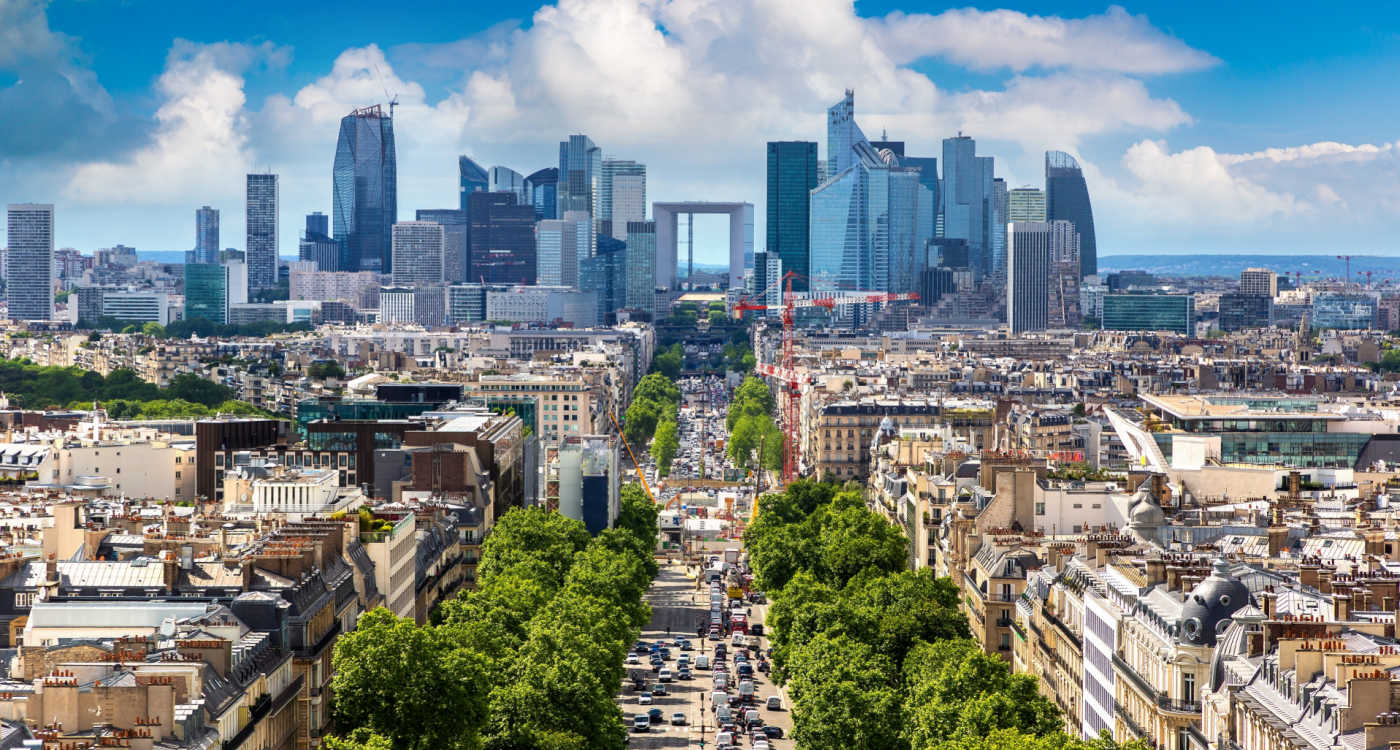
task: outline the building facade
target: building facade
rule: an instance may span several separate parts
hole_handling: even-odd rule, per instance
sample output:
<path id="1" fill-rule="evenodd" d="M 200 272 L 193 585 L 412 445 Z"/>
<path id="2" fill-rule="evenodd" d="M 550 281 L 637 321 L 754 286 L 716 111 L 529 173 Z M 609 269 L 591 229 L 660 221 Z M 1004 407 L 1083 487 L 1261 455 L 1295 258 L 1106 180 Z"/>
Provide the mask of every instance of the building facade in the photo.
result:
<path id="1" fill-rule="evenodd" d="M 625 241 L 627 237 L 626 230 L 628 223 L 646 221 L 646 165 L 629 160 L 603 159 L 601 168 L 600 220 L 608 222 L 612 238 Z"/>
<path id="2" fill-rule="evenodd" d="M 392 229 L 392 254 L 394 259 L 392 277 L 394 285 L 411 286 L 442 283 L 444 279 L 444 244 L 445 234 L 443 225 L 430 221 L 396 222 Z"/>
<path id="3" fill-rule="evenodd" d="M 1043 222 L 1047 220 L 1045 192 L 1041 189 L 1032 187 L 1022 187 L 1009 190 L 1008 197 L 1008 222 Z"/>
<path id="4" fill-rule="evenodd" d="M 4 268 L 8 293 L 8 318 L 19 321 L 48 321 L 54 317 L 54 208 L 52 204 L 10 204 L 8 208 L 8 257 Z"/>
<path id="5" fill-rule="evenodd" d="M 533 206 L 518 204 L 514 193 L 477 192 L 469 195 L 468 206 L 469 280 L 480 283 L 495 284 L 533 284 L 536 279 L 535 236 L 535 212 Z"/>
<path id="6" fill-rule="evenodd" d="M 196 210 L 196 240 L 194 254 L 195 263 L 217 263 L 220 246 L 219 211 L 206 205 Z"/>
<path id="7" fill-rule="evenodd" d="M 442 226 L 444 234 L 443 251 L 443 272 L 444 280 L 450 283 L 459 283 L 470 281 L 469 235 L 469 225 L 465 211 L 454 209 L 418 209 L 416 213 L 416 220 L 422 222 L 434 222 Z"/>
<path id="8" fill-rule="evenodd" d="M 1051 226 L 1046 223 L 1017 223 L 1010 224 L 1010 250 L 1008 254 L 1007 285 L 1007 318 L 1012 334 L 1047 329 L 1049 320 L 1049 290 L 1051 275 Z"/>
<path id="9" fill-rule="evenodd" d="M 818 143 L 810 141 L 780 141 L 767 143 L 767 194 L 766 251 L 781 259 L 782 266 L 799 274 L 799 278 L 794 279 L 794 291 L 807 290 L 808 262 L 810 250 L 810 193 L 817 185 Z"/>
<path id="10" fill-rule="evenodd" d="M 1152 294 L 1104 294 L 1102 304 L 1102 329 L 1107 330 L 1136 331 L 1172 331 L 1185 335 L 1192 335 L 1195 321 L 1194 310 L 1194 297 L 1190 295 Z"/>
<path id="11" fill-rule="evenodd" d="M 248 174 L 246 180 L 246 235 L 245 258 L 248 268 L 248 289 L 254 292 L 273 287 L 277 285 L 278 243 L 278 215 L 279 205 L 278 176 L 274 174 Z"/>
<path id="12" fill-rule="evenodd" d="M 353 110 L 342 119 L 333 166 L 333 236 L 342 246 L 342 270 L 392 273 L 392 226 L 397 220 L 397 182 L 395 141 L 392 117 L 383 113 L 379 105 Z"/>
<path id="13" fill-rule="evenodd" d="M 1097 250 L 1092 208 L 1089 195 L 1082 171 L 1076 160 L 1068 154 L 1060 151 L 1048 151 L 1045 156 L 1046 216 L 1049 221 L 1065 220 L 1073 224 L 1081 236 L 1080 260 L 1080 278 L 1097 274 Z"/>

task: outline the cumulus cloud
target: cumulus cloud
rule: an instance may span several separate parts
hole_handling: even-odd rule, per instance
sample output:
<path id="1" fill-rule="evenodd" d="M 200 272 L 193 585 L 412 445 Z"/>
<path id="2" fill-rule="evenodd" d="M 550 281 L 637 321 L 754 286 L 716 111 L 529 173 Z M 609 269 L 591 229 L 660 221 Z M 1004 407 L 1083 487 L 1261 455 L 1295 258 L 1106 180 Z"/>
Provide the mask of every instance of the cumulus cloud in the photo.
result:
<path id="1" fill-rule="evenodd" d="M 1276 191 L 1232 172 L 1226 159 L 1209 147 L 1201 146 L 1173 153 L 1162 140 L 1143 140 L 1130 147 L 1123 157 L 1123 167 L 1138 182 L 1130 188 L 1137 199 L 1154 210 L 1159 220 L 1232 223 L 1257 221 L 1269 217 L 1294 215 L 1307 209 L 1307 205 L 1290 193 Z"/>
<path id="2" fill-rule="evenodd" d="M 150 142 L 120 160 L 89 162 L 76 167 L 65 191 L 66 197 L 81 203 L 161 203 L 200 200 L 237 194 L 242 184 L 233 178 L 247 171 L 253 162 L 246 132 L 244 81 L 241 72 L 256 62 L 283 63 L 288 53 L 270 44 L 259 47 L 227 43 L 201 45 L 177 39 L 167 59 L 165 70 L 155 86 L 163 101 L 155 115 L 157 126 Z"/>
<path id="3" fill-rule="evenodd" d="M 1216 58 L 1158 30 L 1144 15 L 1131 15 L 1120 6 L 1111 6 L 1104 14 L 1078 19 L 1031 15 L 1009 10 L 952 9 L 936 15 L 893 12 L 874 24 L 883 45 L 900 64 L 926 57 L 939 57 L 976 70 L 1056 68 L 1141 74 L 1159 74 L 1200 70 L 1219 64 Z"/>

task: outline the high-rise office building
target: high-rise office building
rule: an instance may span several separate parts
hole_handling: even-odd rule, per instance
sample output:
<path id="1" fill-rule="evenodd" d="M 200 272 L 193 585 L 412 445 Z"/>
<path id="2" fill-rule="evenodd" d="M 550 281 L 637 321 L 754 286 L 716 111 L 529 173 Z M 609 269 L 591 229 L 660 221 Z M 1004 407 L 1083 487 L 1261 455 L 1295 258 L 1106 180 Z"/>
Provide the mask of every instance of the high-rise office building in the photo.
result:
<path id="1" fill-rule="evenodd" d="M 472 159 L 462 154 L 459 158 L 459 208 L 464 212 L 468 211 L 468 203 L 470 195 L 477 192 L 488 192 L 490 188 L 490 179 L 489 172 Z"/>
<path id="2" fill-rule="evenodd" d="M 342 119 L 333 168 L 333 237 L 343 245 L 342 270 L 390 273 L 392 269 L 391 240 L 392 226 L 397 220 L 397 193 L 396 150 L 392 118 L 377 105 L 353 111 Z"/>
<path id="3" fill-rule="evenodd" d="M 592 224 L 587 213 L 579 211 L 565 212 L 563 219 L 539 221 L 536 225 L 535 233 L 536 283 L 541 285 L 578 287 L 582 262 L 591 256 L 586 255 Z"/>
<path id="4" fill-rule="evenodd" d="M 1222 331 L 1231 332 L 1252 328 L 1269 327 L 1273 321 L 1273 297 L 1257 294 L 1247 293 L 1243 292 L 1221 294 L 1219 298 L 1219 326 Z"/>
<path id="5" fill-rule="evenodd" d="M 321 212 L 314 212 L 307 215 L 305 229 L 299 244 L 298 260 L 315 262 L 318 271 L 340 271 L 340 246 L 329 234 L 329 217 Z"/>
<path id="6" fill-rule="evenodd" d="M 456 209 L 417 209 L 415 217 L 417 221 L 425 221 L 438 223 L 443 227 L 444 233 L 443 268 L 444 280 L 450 283 L 462 283 L 470 279 L 469 236 L 469 225 L 466 212 Z"/>
<path id="7" fill-rule="evenodd" d="M 587 135 L 572 135 L 565 141 L 559 143 L 559 180 L 557 190 L 557 215 L 561 217 L 568 211 L 586 211 L 595 222 L 603 218 L 601 208 L 602 150 Z M 588 256 L 595 255 L 595 246 L 590 242 Z"/>
<path id="8" fill-rule="evenodd" d="M 610 222 L 611 237 L 626 241 L 626 227 L 629 222 L 646 220 L 646 166 L 630 160 L 605 159 L 602 163 L 601 194 L 599 202 L 600 208 L 599 220 Z"/>
<path id="9" fill-rule="evenodd" d="M 1051 227 L 1044 223 L 1014 223 L 1009 226 L 1006 279 L 1007 283 L 1007 319 L 1012 333 L 1043 330 L 1048 326 L 1049 284 L 1051 265 Z"/>
<path id="10" fill-rule="evenodd" d="M 625 306 L 626 272 L 626 253 L 627 243 L 605 236 L 597 240 L 598 251 L 596 256 L 581 260 L 579 274 L 579 288 L 594 293 L 597 299 L 598 319 L 600 323 L 609 325 L 616 322 L 616 311 Z"/>
<path id="11" fill-rule="evenodd" d="M 847 91 L 845 97 L 828 111 L 828 168 L 841 168 L 810 193 L 810 248 L 808 270 L 811 291 L 866 290 L 908 292 L 917 290 L 934 227 L 931 223 L 932 194 L 921 181 L 923 170 L 918 167 L 904 167 L 890 149 L 877 151 L 865 138 L 854 121 L 852 92 Z"/>
<path id="12" fill-rule="evenodd" d="M 786 285 L 783 281 L 784 274 L 781 256 L 774 252 L 755 252 L 754 266 L 750 274 L 748 294 L 753 301 L 773 307 L 781 305 Z M 759 312 L 758 317 L 773 316 L 773 311 Z M 797 287 L 794 279 L 793 287 Z"/>
<path id="13" fill-rule="evenodd" d="M 412 286 L 438 284 L 444 282 L 443 273 L 444 227 L 436 222 L 424 221 L 396 222 L 392 228 L 393 284 L 397 286 Z"/>
<path id="14" fill-rule="evenodd" d="M 5 269 L 8 297 L 8 318 L 17 321 L 48 321 L 54 317 L 54 210 L 53 204 L 9 204 L 8 209 L 8 255 Z"/>
<path id="15" fill-rule="evenodd" d="M 1080 236 L 1072 223 L 1065 221 L 1044 222 L 1048 229 L 1050 245 L 1050 276 L 1048 280 L 1049 296 L 1048 311 L 1048 325 L 1052 328 L 1077 328 L 1082 322 L 1080 283 Z"/>
<path id="16" fill-rule="evenodd" d="M 994 160 L 990 157 L 977 157 L 975 140 L 969 137 L 961 135 L 943 140 L 943 177 L 940 187 L 940 214 L 942 218 L 942 237 L 968 240 L 968 264 L 978 279 L 991 271 L 993 264 L 990 230 L 991 226 L 989 212 L 994 212 L 993 179 Z"/>
<path id="17" fill-rule="evenodd" d="M 992 182 L 992 191 L 986 218 L 992 259 L 990 274 L 995 275 L 1005 273 L 1006 268 L 1007 238 L 1007 217 L 1009 210 L 1009 195 L 1004 179 L 993 177 Z M 990 172 L 993 168 L 993 161 L 991 157 L 979 157 L 979 161 L 986 158 L 985 167 Z"/>
<path id="18" fill-rule="evenodd" d="M 1058 151 L 1048 151 L 1045 156 L 1046 206 L 1046 216 L 1049 221 L 1064 220 L 1073 223 L 1081 238 L 1081 277 L 1097 274 L 1097 250 L 1091 202 L 1081 168 L 1073 157 L 1066 153 Z"/>
<path id="19" fill-rule="evenodd" d="M 767 143 L 766 250 L 780 260 L 782 267 L 798 274 L 793 280 L 793 288 L 797 291 L 806 291 L 808 286 L 810 243 L 810 193 L 817 185 L 818 146 L 816 142 L 804 141 L 784 141 Z M 755 268 L 757 272 L 759 260 L 755 254 Z"/>
<path id="20" fill-rule="evenodd" d="M 278 251 L 279 247 L 278 228 L 279 197 L 278 192 L 278 176 L 274 174 L 248 174 L 246 178 L 246 240 L 245 251 L 249 274 L 249 290 L 255 292 L 277 286 Z"/>
<path id="21" fill-rule="evenodd" d="M 514 193 L 477 192 L 469 196 L 468 229 L 470 280 L 480 283 L 495 284 L 534 284 L 536 279 L 535 234 L 535 211 L 533 206 L 518 204 Z"/>
<path id="22" fill-rule="evenodd" d="M 230 302 L 229 287 L 230 283 L 228 266 L 218 264 L 186 264 L 184 268 L 184 319 L 188 321 L 203 320 L 222 325 L 227 323 Z"/>
<path id="23" fill-rule="evenodd" d="M 624 300 L 625 307 L 654 315 L 656 282 L 655 275 L 657 246 L 656 241 L 656 224 L 654 220 L 639 222 L 633 222 L 627 227 L 628 237 L 626 252 L 626 274 Z"/>
<path id="24" fill-rule="evenodd" d="M 1044 191 L 1038 188 L 1030 187 L 1020 187 L 1009 191 L 1008 202 L 1009 206 L 1008 215 L 1008 222 L 1043 222 L 1047 220 L 1046 213 L 1046 201 Z"/>
<path id="25" fill-rule="evenodd" d="M 559 174 L 558 168 L 550 167 L 536 171 L 527 177 L 525 186 L 528 198 L 527 202 L 534 205 L 537 219 L 551 219 L 558 218 L 558 203 L 557 190 Z"/>
<path id="26" fill-rule="evenodd" d="M 502 166 L 492 166 L 489 171 L 490 192 L 511 192 L 516 194 L 518 203 L 522 204 L 528 202 L 525 190 L 525 178 L 519 173 L 512 169 Z"/>
<path id="27" fill-rule="evenodd" d="M 1247 268 L 1240 273 L 1240 290 L 1242 294 L 1265 296 L 1272 298 L 1278 295 L 1278 277 L 1276 273 L 1270 270 L 1261 268 Z"/>
<path id="28" fill-rule="evenodd" d="M 460 325 L 485 321 L 486 298 L 487 286 L 480 284 L 461 284 L 447 287 L 446 318 L 447 325 Z"/>
<path id="29" fill-rule="evenodd" d="M 220 246 L 220 212 L 206 205 L 196 210 L 196 241 L 194 255 L 195 263 L 217 263 Z"/>
<path id="30" fill-rule="evenodd" d="M 1137 293 L 1115 294 L 1110 293 L 1103 296 L 1102 325 L 1103 330 L 1150 331 L 1172 331 L 1185 335 L 1192 335 L 1194 331 L 1194 296 L 1190 294 L 1174 295 L 1170 294 Z"/>

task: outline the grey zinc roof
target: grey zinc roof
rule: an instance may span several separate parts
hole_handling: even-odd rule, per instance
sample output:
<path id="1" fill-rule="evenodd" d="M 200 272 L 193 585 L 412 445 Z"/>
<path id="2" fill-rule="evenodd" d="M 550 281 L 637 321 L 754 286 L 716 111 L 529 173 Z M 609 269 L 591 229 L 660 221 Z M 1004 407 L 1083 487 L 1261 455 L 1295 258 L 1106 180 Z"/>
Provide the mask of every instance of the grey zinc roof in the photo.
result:
<path id="1" fill-rule="evenodd" d="M 35 602 L 30 611 L 28 625 L 37 628 L 88 627 L 139 628 L 158 628 L 166 618 L 182 619 L 204 615 L 210 605 L 202 602 L 165 602 L 161 601 L 123 602 Z"/>

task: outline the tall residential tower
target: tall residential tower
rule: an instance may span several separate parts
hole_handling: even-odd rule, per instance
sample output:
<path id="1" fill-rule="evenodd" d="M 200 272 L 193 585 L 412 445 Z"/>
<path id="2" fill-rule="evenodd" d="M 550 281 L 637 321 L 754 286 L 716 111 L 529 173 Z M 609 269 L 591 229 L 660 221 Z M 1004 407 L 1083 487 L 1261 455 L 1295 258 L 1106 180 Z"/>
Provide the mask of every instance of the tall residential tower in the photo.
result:
<path id="1" fill-rule="evenodd" d="M 6 266 L 6 278 L 8 294 L 8 318 L 18 321 L 50 321 L 54 314 L 54 208 L 52 204 L 10 204 L 8 208 L 8 260 Z"/>
<path id="2" fill-rule="evenodd" d="M 245 257 L 248 269 L 248 289 L 252 292 L 277 286 L 278 250 L 278 213 L 279 207 L 278 174 L 247 174 L 246 179 L 246 234 Z"/>

